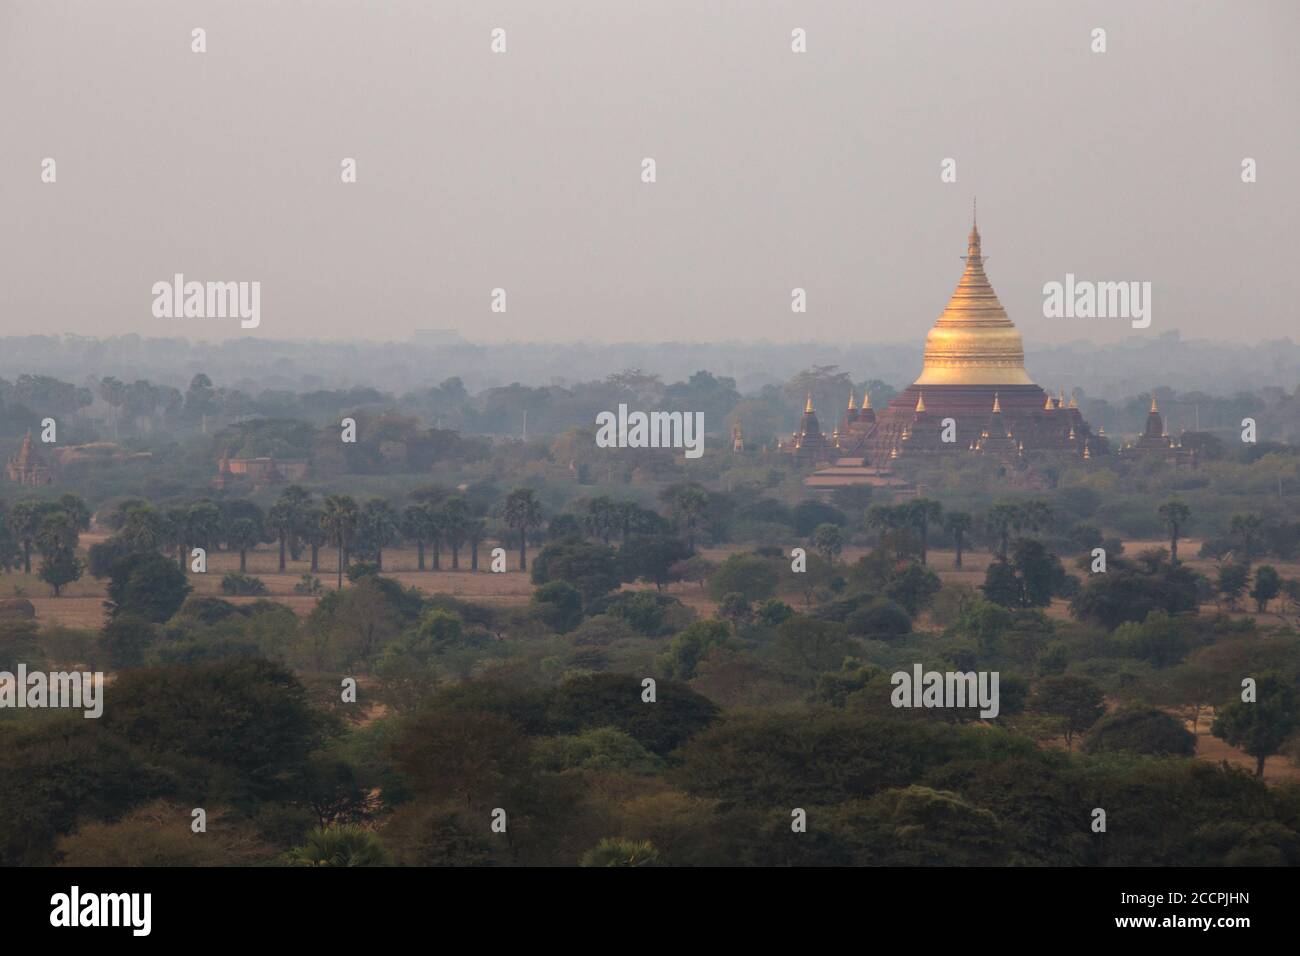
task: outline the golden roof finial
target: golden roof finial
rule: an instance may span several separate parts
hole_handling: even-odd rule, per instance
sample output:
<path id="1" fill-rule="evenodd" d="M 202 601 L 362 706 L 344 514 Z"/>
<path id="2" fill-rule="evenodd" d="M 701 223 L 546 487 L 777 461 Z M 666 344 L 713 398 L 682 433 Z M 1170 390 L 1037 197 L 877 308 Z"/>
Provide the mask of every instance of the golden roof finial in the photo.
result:
<path id="1" fill-rule="evenodd" d="M 855 397 L 854 393 L 851 391 L 849 396 L 847 409 L 850 411 L 856 410 Z"/>
<path id="2" fill-rule="evenodd" d="M 870 399 L 869 396 L 869 392 L 864 390 L 864 397 L 861 405 L 862 410 L 866 410 L 871 409 Z"/>
<path id="3" fill-rule="evenodd" d="M 1073 409 L 1078 407 L 1077 399 L 1075 395 L 1072 391 L 1068 405 L 1068 407 Z"/>
<path id="4" fill-rule="evenodd" d="M 806 402 L 804 410 L 805 414 L 814 412 L 814 408 L 810 390 L 806 397 Z"/>
<path id="5" fill-rule="evenodd" d="M 1000 414 L 1001 412 L 999 393 L 995 392 L 992 410 L 992 414 Z"/>
<path id="6" fill-rule="evenodd" d="M 1050 394 L 1045 392 L 1045 399 L 1044 410 L 1051 410 L 1053 406 L 1052 401 Z"/>
<path id="7" fill-rule="evenodd" d="M 923 396 L 923 393 L 918 393 L 918 400 L 915 409 L 915 413 L 924 413 L 926 409 Z"/>
<path id="8" fill-rule="evenodd" d="M 1151 394 L 1151 398 L 1150 413 L 1158 413 L 1159 409 L 1158 408 L 1155 390 L 1153 387 Z"/>
<path id="9" fill-rule="evenodd" d="M 1066 405 L 1064 388 L 1060 387 L 1058 395 L 1058 407 L 1065 407 Z"/>

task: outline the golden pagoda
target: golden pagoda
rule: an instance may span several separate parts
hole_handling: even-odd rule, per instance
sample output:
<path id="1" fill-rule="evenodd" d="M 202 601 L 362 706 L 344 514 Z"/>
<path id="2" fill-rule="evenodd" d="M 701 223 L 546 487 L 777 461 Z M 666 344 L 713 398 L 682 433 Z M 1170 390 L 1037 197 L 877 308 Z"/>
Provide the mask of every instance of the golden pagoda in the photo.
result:
<path id="1" fill-rule="evenodd" d="M 858 411 L 855 428 L 841 430 L 847 454 L 874 463 L 894 457 L 905 459 L 920 452 L 959 453 L 988 446 L 989 437 L 1002 441 L 1011 437 L 1029 453 L 1045 450 L 1080 455 L 1092 433 L 1076 402 L 1066 398 L 1064 387 L 1056 399 L 1035 383 L 1027 373 L 1022 339 L 997 296 L 986 273 L 978 224 L 973 216 L 961 278 L 927 336 L 920 375 L 867 424 L 864 411 Z M 941 445 L 917 441 L 919 413 L 937 427 L 949 417 L 956 423 L 956 439 Z M 1090 457 L 1108 453 L 1104 437 L 1090 442 Z M 991 430 L 985 428 L 995 403 L 999 420 Z"/>

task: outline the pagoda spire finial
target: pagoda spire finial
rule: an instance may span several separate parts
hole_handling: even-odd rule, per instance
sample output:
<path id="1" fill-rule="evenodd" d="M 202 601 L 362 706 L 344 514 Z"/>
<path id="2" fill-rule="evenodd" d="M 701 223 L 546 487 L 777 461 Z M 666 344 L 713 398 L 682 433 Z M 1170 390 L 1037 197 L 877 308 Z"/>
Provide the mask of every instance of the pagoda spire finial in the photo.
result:
<path id="1" fill-rule="evenodd" d="M 918 393 L 918 400 L 915 409 L 915 413 L 924 413 L 926 409 L 924 401 L 923 393 Z"/>
<path id="2" fill-rule="evenodd" d="M 1000 414 L 1001 412 L 999 393 L 995 391 L 992 412 L 994 414 Z"/>
<path id="3" fill-rule="evenodd" d="M 848 400 L 848 404 L 847 408 L 850 412 L 856 410 L 855 397 L 854 393 L 851 389 Z"/>
<path id="4" fill-rule="evenodd" d="M 862 410 L 867 410 L 871 408 L 869 393 L 868 391 L 864 390 L 864 397 L 861 405 Z"/>
<path id="5" fill-rule="evenodd" d="M 1156 413 L 1159 411 L 1154 386 L 1151 392 L 1151 400 L 1150 413 Z"/>
<path id="6" fill-rule="evenodd" d="M 814 407 L 810 390 L 806 396 L 806 402 L 804 410 L 805 414 L 814 412 Z"/>

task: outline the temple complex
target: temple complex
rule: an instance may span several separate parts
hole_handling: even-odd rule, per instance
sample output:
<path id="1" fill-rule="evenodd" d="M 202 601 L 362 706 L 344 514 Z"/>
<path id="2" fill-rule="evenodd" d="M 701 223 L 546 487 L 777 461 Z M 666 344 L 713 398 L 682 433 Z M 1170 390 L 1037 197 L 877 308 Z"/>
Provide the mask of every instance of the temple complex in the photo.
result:
<path id="1" fill-rule="evenodd" d="M 913 384 L 877 412 L 865 396 L 860 408 L 851 394 L 842 422 L 829 437 L 822 433 L 809 398 L 800 428 L 782 450 L 791 451 L 800 465 L 832 464 L 840 479 L 849 477 L 845 471 L 855 469 L 863 482 L 897 462 L 960 454 L 985 456 L 1009 463 L 1032 452 L 1047 451 L 1087 459 L 1111 452 L 1104 434 L 1094 434 L 1072 398 L 1067 401 L 1064 389 L 1054 398 L 1035 383 L 1026 372 L 1022 340 L 985 275 L 978 223 L 973 223 L 968 239 L 964 272 L 949 302 L 927 336 L 922 371 Z M 831 477 L 829 468 L 815 476 Z"/>
<path id="2" fill-rule="evenodd" d="M 1196 467 L 1199 463 L 1195 449 L 1186 449 L 1179 443 L 1174 442 L 1169 436 L 1153 390 L 1150 408 L 1143 432 L 1134 443 L 1125 445 L 1119 452 L 1123 458 L 1152 459 L 1160 460 L 1178 467 Z"/>

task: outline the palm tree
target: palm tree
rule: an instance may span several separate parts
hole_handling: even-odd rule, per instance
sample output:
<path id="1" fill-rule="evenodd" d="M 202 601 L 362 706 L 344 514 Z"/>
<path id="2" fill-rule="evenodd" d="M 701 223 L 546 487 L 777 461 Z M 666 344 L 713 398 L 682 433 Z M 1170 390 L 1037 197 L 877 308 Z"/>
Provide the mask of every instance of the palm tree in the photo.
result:
<path id="1" fill-rule="evenodd" d="M 874 530 L 883 537 L 886 532 L 895 529 L 898 525 L 898 511 L 892 506 L 881 504 L 876 504 L 869 507 L 865 516 L 865 523 L 868 528 Z"/>
<path id="2" fill-rule="evenodd" d="M 405 508 L 402 515 L 402 530 L 407 539 L 415 542 L 417 547 L 417 570 L 423 572 L 425 568 L 425 546 L 432 536 L 434 522 L 429 508 L 423 504 L 412 504 Z"/>
<path id="3" fill-rule="evenodd" d="M 1171 564 L 1178 565 L 1178 542 L 1183 530 L 1190 518 L 1190 510 L 1188 506 L 1177 499 L 1173 499 L 1159 506 L 1158 513 L 1170 535 L 1171 551 Z"/>
<path id="4" fill-rule="evenodd" d="M 262 533 L 254 521 L 248 518 L 239 518 L 232 522 L 227 533 L 227 545 L 238 552 L 240 573 L 246 573 L 246 554 L 248 549 L 255 547 L 262 537 Z"/>
<path id="5" fill-rule="evenodd" d="M 911 523 L 919 530 L 921 541 L 921 564 L 928 564 L 928 529 L 931 524 L 939 522 L 942 516 L 942 508 L 939 502 L 929 498 L 916 498 L 906 504 L 906 511 Z"/>
<path id="6" fill-rule="evenodd" d="M 190 547 L 200 547 L 207 551 L 211 551 L 215 544 L 224 538 L 224 521 L 219 508 L 211 501 L 205 499 L 195 502 L 186 510 L 185 519 L 186 544 Z"/>
<path id="7" fill-rule="evenodd" d="M 1014 503 L 1003 503 L 992 506 L 986 514 L 986 522 L 989 528 L 997 532 L 999 539 L 999 558 L 1006 559 L 1009 546 L 1010 529 L 1014 528 L 1019 531 L 1023 520 L 1021 509 Z"/>
<path id="8" fill-rule="evenodd" d="M 374 833 L 356 825 L 341 825 L 327 828 L 319 828 L 310 833 L 305 844 L 289 851 L 287 855 L 290 862 L 302 866 L 358 867 L 363 866 L 385 866 L 391 862 L 387 849 Z"/>
<path id="9" fill-rule="evenodd" d="M 311 571 L 314 575 L 319 569 L 319 548 L 328 542 L 328 537 L 322 526 L 323 512 L 321 508 L 314 506 L 303 508 L 299 513 L 299 520 L 296 533 L 310 548 L 311 554 Z"/>
<path id="10" fill-rule="evenodd" d="M 377 569 L 382 570 L 383 549 L 396 540 L 400 529 L 400 516 L 389 502 L 380 498 L 375 498 L 366 502 L 360 513 L 358 522 L 360 535 L 369 547 L 375 551 Z"/>
<path id="11" fill-rule="evenodd" d="M 279 552 L 279 560 L 278 569 L 282 574 L 286 569 L 286 544 L 288 537 L 295 529 L 300 519 L 296 513 L 291 503 L 282 498 L 274 503 L 267 513 L 266 522 L 267 528 L 275 532 L 278 538 Z"/>
<path id="12" fill-rule="evenodd" d="M 357 507 L 354 499 L 347 495 L 330 495 L 325 499 L 321 519 L 321 524 L 338 551 L 338 580 L 337 587 L 341 590 L 346 549 L 356 531 L 357 517 Z"/>
<path id="13" fill-rule="evenodd" d="M 695 536 L 698 526 L 703 521 L 709 501 L 708 493 L 700 486 L 692 484 L 671 488 L 664 494 L 679 527 L 684 529 L 687 546 L 693 551 L 695 547 Z"/>
<path id="14" fill-rule="evenodd" d="M 442 527 L 452 552 L 452 569 L 459 570 L 459 552 L 465 540 L 468 524 L 471 518 L 467 503 L 461 497 L 452 497 L 445 502 L 441 510 Z"/>
<path id="15" fill-rule="evenodd" d="M 961 570 L 965 536 L 969 531 L 972 525 L 972 518 L 970 514 L 965 512 L 953 512 L 949 511 L 944 518 L 944 525 L 946 529 L 953 537 L 955 541 L 955 567 Z"/>
<path id="16" fill-rule="evenodd" d="M 309 509 L 311 505 L 311 492 L 297 484 L 292 484 L 285 487 L 277 500 L 286 504 L 292 517 L 292 525 L 288 531 L 288 540 L 290 556 L 297 561 L 301 553 L 301 544 L 299 532 L 304 522 L 304 515 Z"/>
<path id="17" fill-rule="evenodd" d="M 171 534 L 165 516 L 151 507 L 146 505 L 133 508 L 127 513 L 118 533 L 119 537 L 129 544 L 134 550 L 148 551 L 163 547 L 168 541 Z"/>
<path id="18" fill-rule="evenodd" d="M 486 532 L 486 522 L 481 518 L 472 518 L 466 525 L 466 538 L 471 550 L 471 571 L 475 573 L 478 569 L 479 548 Z"/>
<path id="19" fill-rule="evenodd" d="M 504 518 L 508 526 L 518 531 L 520 536 L 520 571 L 527 570 L 526 558 L 527 532 L 540 526 L 542 522 L 542 509 L 532 488 L 518 488 L 510 493 L 505 501 Z"/>

